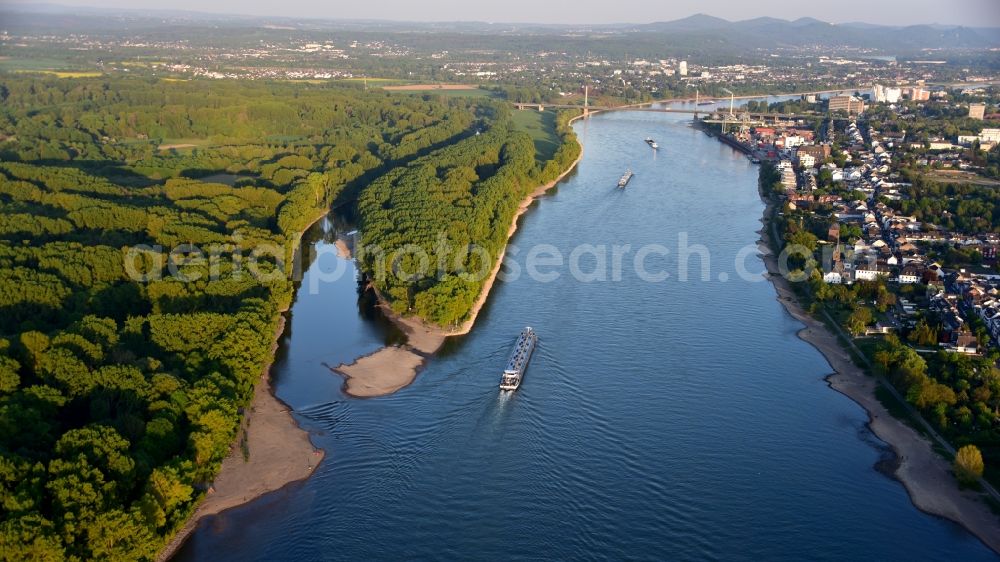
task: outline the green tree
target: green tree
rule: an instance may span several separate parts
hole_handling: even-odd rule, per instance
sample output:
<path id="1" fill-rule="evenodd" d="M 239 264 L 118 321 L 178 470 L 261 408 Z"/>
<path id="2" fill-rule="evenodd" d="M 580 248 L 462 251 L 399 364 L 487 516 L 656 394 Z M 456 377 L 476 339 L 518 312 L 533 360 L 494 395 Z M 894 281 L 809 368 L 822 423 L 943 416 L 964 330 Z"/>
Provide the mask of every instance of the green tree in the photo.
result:
<path id="1" fill-rule="evenodd" d="M 862 306 L 853 311 L 847 320 L 846 324 L 848 329 L 851 334 L 857 336 L 865 333 L 867 326 L 873 322 L 873 316 L 869 308 Z"/>
<path id="2" fill-rule="evenodd" d="M 42 354 L 49 348 L 50 341 L 47 335 L 37 331 L 30 331 L 21 334 L 19 339 L 21 347 L 27 360 L 33 371 L 37 371 Z"/>
<path id="3" fill-rule="evenodd" d="M 875 305 L 878 311 L 883 313 L 896 304 L 896 296 L 883 285 L 879 285 L 878 292 L 876 298 Z"/>
<path id="4" fill-rule="evenodd" d="M 938 340 L 938 331 L 937 327 L 930 327 L 924 319 L 921 319 L 910 333 L 908 337 L 909 341 L 921 345 L 929 346 L 937 344 Z"/>
<path id="5" fill-rule="evenodd" d="M 975 483 L 981 478 L 984 471 L 984 463 L 981 452 L 975 445 L 970 444 L 962 447 L 958 450 L 953 465 L 953 469 L 960 482 L 966 485 L 970 485 Z"/>

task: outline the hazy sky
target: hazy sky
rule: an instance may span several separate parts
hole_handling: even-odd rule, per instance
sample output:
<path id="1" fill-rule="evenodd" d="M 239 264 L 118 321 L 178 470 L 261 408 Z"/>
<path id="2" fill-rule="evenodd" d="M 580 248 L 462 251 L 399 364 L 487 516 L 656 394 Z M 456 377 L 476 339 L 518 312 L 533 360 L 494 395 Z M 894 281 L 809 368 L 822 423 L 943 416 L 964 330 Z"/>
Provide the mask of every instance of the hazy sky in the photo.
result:
<path id="1" fill-rule="evenodd" d="M 136 0 L 50 0 L 53 4 L 133 8 L 168 8 L 223 13 L 333 18 L 364 18 L 427 21 L 460 21 L 575 23 L 642 23 L 677 19 L 700 12 L 732 20 L 746 19 L 764 15 L 789 19 L 808 16 L 836 23 L 852 21 L 897 25 L 932 23 L 1000 27 L 1000 0 L 641 0 L 346 0 Z M 0 3 L 22 2 L 27 0 L 0 0 Z"/>

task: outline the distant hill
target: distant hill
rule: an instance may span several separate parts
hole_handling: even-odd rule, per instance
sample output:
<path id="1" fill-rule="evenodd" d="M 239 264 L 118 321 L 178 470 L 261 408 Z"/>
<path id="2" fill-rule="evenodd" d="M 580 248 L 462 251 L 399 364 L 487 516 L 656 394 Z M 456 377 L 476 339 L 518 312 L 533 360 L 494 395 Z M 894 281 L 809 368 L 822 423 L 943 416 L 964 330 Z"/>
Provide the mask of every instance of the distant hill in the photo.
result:
<path id="1" fill-rule="evenodd" d="M 756 48 L 770 45 L 783 46 L 806 45 L 857 47 L 890 50 L 987 48 L 1000 46 L 1000 28 L 973 28 L 960 26 L 922 25 L 899 27 L 860 23 L 836 25 L 813 18 L 801 18 L 794 21 L 789 21 L 771 17 L 762 17 L 734 22 L 702 14 L 670 22 L 660 22 L 635 26 L 635 31 L 644 33 L 724 34 L 730 44 Z"/>
<path id="2" fill-rule="evenodd" d="M 803 17 L 796 20 L 790 22 L 792 25 L 801 27 L 802 26 L 810 25 L 815 24 L 820 24 L 831 25 L 826 22 L 824 22 L 815 18 L 807 17 Z"/>
<path id="3" fill-rule="evenodd" d="M 0 21 L 8 31 L 27 30 L 36 32 L 48 29 L 63 31 L 112 30 L 127 28 L 133 31 L 174 27 L 218 26 L 232 29 L 277 26 L 303 31 L 333 31 L 407 33 L 409 38 L 418 33 L 446 33 L 461 37 L 476 34 L 486 37 L 524 35 L 539 39 L 548 36 L 584 36 L 598 32 L 603 40 L 616 37 L 634 46 L 636 53 L 642 45 L 656 44 L 661 51 L 699 54 L 740 55 L 751 49 L 805 46 L 874 49 L 890 55 L 915 55 L 925 49 L 950 50 L 1000 48 L 1000 27 L 978 28 L 932 24 L 904 26 L 890 26 L 855 22 L 834 25 L 808 16 L 791 21 L 765 16 L 736 22 L 701 13 L 671 21 L 636 24 L 621 23 L 579 25 L 467 22 L 441 22 L 421 23 L 386 20 L 346 20 L 279 17 L 235 16 L 166 9 L 137 9 L 131 10 L 60 6 L 55 4 L 0 3 Z"/>
<path id="4" fill-rule="evenodd" d="M 732 24 L 728 21 L 724 19 L 704 14 L 696 14 L 681 19 L 665 22 L 658 22 L 635 26 L 642 29 L 650 31 L 654 30 L 659 31 L 681 31 L 692 32 L 724 29 Z"/>

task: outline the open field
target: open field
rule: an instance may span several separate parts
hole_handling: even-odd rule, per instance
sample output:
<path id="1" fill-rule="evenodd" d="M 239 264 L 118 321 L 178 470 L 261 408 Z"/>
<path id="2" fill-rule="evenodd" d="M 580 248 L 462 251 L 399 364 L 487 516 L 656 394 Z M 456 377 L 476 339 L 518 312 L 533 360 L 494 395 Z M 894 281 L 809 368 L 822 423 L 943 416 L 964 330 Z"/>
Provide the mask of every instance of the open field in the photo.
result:
<path id="1" fill-rule="evenodd" d="M 68 68 L 66 62 L 58 59 L 46 58 L 23 59 L 6 57 L 0 57 L 0 70 L 18 73 L 44 73 L 63 78 L 97 77 L 103 75 L 99 71 Z"/>
<path id="2" fill-rule="evenodd" d="M 986 178 L 971 172 L 956 170 L 935 170 L 926 174 L 926 178 L 943 183 L 966 183 L 987 186 L 1000 186 L 1000 181 Z"/>
<path id="3" fill-rule="evenodd" d="M 166 65 L 171 63 L 167 61 L 152 59 L 154 60 L 138 60 L 122 61 L 115 64 L 127 67 L 149 68 L 160 65 Z"/>
<path id="4" fill-rule="evenodd" d="M 445 84 L 440 85 L 426 84 L 410 84 L 402 86 L 384 86 L 383 89 L 387 91 L 396 93 L 419 94 L 431 94 L 450 97 L 486 97 L 493 96 L 493 93 L 473 85 Z"/>
<path id="5" fill-rule="evenodd" d="M 59 78 L 89 78 L 102 76 L 103 73 L 95 71 L 67 71 L 45 70 L 16 70 L 13 72 L 22 73 L 40 73 L 53 75 Z"/>
<path id="6" fill-rule="evenodd" d="M 199 177 L 198 179 L 203 182 L 208 183 L 220 183 L 233 187 L 238 180 L 252 178 L 252 176 L 227 173 L 221 172 Z"/>
<path id="7" fill-rule="evenodd" d="M 20 70 L 31 71 L 39 71 L 59 69 L 63 69 L 67 66 L 65 61 L 53 58 L 18 58 L 4 57 L 0 59 L 0 69 L 10 71 L 16 71 Z"/>
<path id="8" fill-rule="evenodd" d="M 411 81 L 403 79 L 391 78 L 355 77 L 353 78 L 342 78 L 332 79 L 335 81 L 349 83 L 367 83 L 372 86 L 384 87 L 385 89 L 403 87 L 412 83 Z"/>
<path id="9" fill-rule="evenodd" d="M 451 91 L 456 90 L 477 90 L 479 86 L 464 84 L 406 84 L 408 85 L 390 86 L 385 86 L 383 89 L 390 91 L 430 91 L 447 90 Z"/>
<path id="10" fill-rule="evenodd" d="M 362 82 L 366 80 L 371 83 L 394 84 L 406 84 L 410 82 L 408 80 L 392 78 L 370 77 L 355 77 L 353 78 L 343 78 L 340 80 L 347 81 Z"/>
<path id="11" fill-rule="evenodd" d="M 170 139 L 163 139 L 163 141 L 158 147 L 159 150 L 179 149 L 186 149 L 209 145 L 210 143 L 209 139 L 187 138 L 172 138 Z"/>
<path id="12" fill-rule="evenodd" d="M 405 92 L 403 93 L 419 94 L 434 95 L 442 97 L 496 97 L 493 93 L 486 90 L 478 89 L 472 89 L 470 90 L 434 90 Z"/>
<path id="13" fill-rule="evenodd" d="M 551 159 L 560 145 L 559 137 L 556 132 L 556 111 L 517 110 L 512 112 L 513 121 L 517 129 L 529 133 L 534 143 L 536 152 L 535 157 L 537 162 L 542 163 Z"/>

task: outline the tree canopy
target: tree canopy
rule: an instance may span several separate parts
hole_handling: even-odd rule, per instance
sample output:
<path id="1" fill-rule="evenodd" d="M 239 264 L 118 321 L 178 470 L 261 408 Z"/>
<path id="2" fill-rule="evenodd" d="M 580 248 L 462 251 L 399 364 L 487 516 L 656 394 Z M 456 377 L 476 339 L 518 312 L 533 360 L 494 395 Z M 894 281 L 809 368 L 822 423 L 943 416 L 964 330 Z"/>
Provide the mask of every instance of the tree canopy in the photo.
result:
<path id="1" fill-rule="evenodd" d="M 534 143 L 528 134 L 514 129 L 507 109 L 491 104 L 488 131 L 433 152 L 379 178 L 362 192 L 358 206 L 364 253 L 361 257 L 362 266 L 380 293 L 398 313 L 411 313 L 440 326 L 452 326 L 467 318 L 491 269 L 505 248 L 510 225 L 522 200 L 538 186 L 554 179 L 579 156 L 579 147 L 565 113 L 559 119 L 560 146 L 551 160 L 536 163 Z"/>
<path id="2" fill-rule="evenodd" d="M 175 82 L 131 79 L 59 79 L 0 76 L 5 102 L 0 108 L 0 551 L 10 559 L 150 559 L 189 516 L 230 450 L 255 384 L 269 360 L 280 313 L 291 301 L 290 257 L 302 233 L 339 197 L 352 197 L 362 184 L 399 165 L 409 174 L 430 165 L 424 156 L 459 146 L 460 156 L 436 169 L 450 169 L 445 184 L 463 188 L 486 169 L 468 168 L 469 150 L 486 150 L 482 165 L 510 164 L 511 173 L 526 159 L 517 139 L 491 132 L 477 141 L 471 136 L 480 117 L 464 100 L 440 101 L 314 84 L 208 81 Z M 249 252 L 265 243 L 282 251 L 260 260 L 259 268 L 276 276 L 252 276 L 240 265 Z"/>

